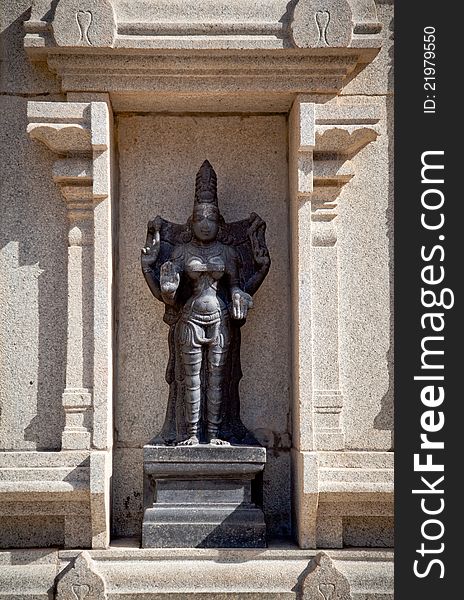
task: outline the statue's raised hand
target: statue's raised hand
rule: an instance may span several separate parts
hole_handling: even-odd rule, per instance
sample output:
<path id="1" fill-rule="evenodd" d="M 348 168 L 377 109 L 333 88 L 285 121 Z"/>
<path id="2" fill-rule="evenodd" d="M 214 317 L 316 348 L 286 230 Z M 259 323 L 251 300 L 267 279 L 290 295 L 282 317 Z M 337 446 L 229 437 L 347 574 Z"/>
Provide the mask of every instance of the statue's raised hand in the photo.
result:
<path id="1" fill-rule="evenodd" d="M 178 271 L 175 265 L 171 261 L 167 261 L 161 266 L 160 271 L 160 284 L 162 293 L 168 295 L 173 295 L 176 291 L 179 285 L 180 281 L 180 276 Z"/>
<path id="2" fill-rule="evenodd" d="M 142 268 L 144 271 L 152 268 L 156 262 L 160 251 L 160 235 L 161 219 L 157 216 L 154 220 L 149 222 L 147 230 L 147 236 L 145 245 L 141 251 L 141 256 Z"/>

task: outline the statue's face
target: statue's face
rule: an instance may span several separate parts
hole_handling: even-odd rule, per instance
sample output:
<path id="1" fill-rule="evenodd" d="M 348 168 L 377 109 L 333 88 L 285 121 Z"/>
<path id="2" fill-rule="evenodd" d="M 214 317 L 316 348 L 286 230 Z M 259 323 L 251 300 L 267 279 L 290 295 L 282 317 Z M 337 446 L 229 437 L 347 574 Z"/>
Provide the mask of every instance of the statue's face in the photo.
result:
<path id="1" fill-rule="evenodd" d="M 217 236 L 219 228 L 219 214 L 209 206 L 201 207 L 203 206 L 199 206 L 194 209 L 192 221 L 192 227 L 194 236 L 201 241 L 206 242 L 215 240 Z"/>

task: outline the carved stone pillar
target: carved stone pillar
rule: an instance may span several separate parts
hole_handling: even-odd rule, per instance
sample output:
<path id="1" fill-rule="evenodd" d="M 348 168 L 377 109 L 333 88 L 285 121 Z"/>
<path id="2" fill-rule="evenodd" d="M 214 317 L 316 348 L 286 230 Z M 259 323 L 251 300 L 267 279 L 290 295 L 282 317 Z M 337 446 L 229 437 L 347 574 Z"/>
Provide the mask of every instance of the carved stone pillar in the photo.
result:
<path id="1" fill-rule="evenodd" d="M 68 299 L 66 378 L 62 399 L 65 415 L 65 424 L 62 436 L 62 450 L 70 451 L 89 450 L 88 466 L 90 473 L 89 488 L 92 540 L 92 547 L 105 547 L 109 540 L 109 485 L 111 469 L 112 423 L 112 302 L 111 173 L 111 136 L 112 118 L 110 105 L 105 95 L 99 95 L 102 101 L 70 102 L 28 102 L 28 131 L 31 137 L 43 143 L 58 156 L 53 168 L 53 179 L 59 185 L 67 206 L 68 226 Z M 69 531 L 78 531 L 85 526 L 73 517 L 66 526 Z"/>
<path id="2" fill-rule="evenodd" d="M 337 202 L 341 189 L 353 176 L 349 159 L 368 143 L 377 137 L 376 125 L 378 119 L 372 107 L 356 107 L 338 103 L 315 104 L 300 95 L 294 102 L 290 115 L 290 178 L 293 273 L 294 347 L 294 438 L 293 460 L 295 495 L 295 516 L 298 539 L 301 547 L 317 547 L 317 518 L 319 491 L 319 451 L 339 451 L 344 449 L 344 438 L 342 414 L 343 398 L 339 375 L 339 317 L 337 227 Z M 333 546 L 341 545 L 341 520 L 339 518 L 338 536 Z"/>
<path id="3" fill-rule="evenodd" d="M 65 412 L 65 425 L 62 437 L 62 449 L 88 449 L 91 445 L 92 373 L 93 353 L 90 345 L 93 316 L 93 201 L 91 185 L 65 185 L 61 188 L 67 204 L 69 225 L 68 238 L 68 307 L 66 385 L 62 398 Z"/>

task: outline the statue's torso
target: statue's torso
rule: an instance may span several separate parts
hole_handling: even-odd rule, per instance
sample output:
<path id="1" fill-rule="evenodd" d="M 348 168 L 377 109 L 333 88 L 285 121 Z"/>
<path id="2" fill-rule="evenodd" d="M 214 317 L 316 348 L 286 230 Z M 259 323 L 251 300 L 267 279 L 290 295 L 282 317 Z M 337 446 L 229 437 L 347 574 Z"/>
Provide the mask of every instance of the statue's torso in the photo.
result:
<path id="1" fill-rule="evenodd" d="M 207 246 L 198 246 L 194 244 L 186 244 L 184 248 L 184 271 L 192 285 L 193 293 L 184 306 L 184 314 L 200 317 L 218 318 L 220 314 L 226 307 L 223 301 L 217 294 L 218 281 L 226 273 L 226 255 L 225 246 L 217 241 Z"/>

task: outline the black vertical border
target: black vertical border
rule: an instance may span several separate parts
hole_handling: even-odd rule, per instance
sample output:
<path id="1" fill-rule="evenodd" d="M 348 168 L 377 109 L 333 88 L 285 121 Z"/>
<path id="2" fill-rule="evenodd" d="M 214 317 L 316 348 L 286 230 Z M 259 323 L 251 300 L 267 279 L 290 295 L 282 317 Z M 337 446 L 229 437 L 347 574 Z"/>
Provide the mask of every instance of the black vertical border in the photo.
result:
<path id="1" fill-rule="evenodd" d="M 460 95 L 464 70 L 461 65 L 464 53 L 461 47 L 464 37 L 456 4 L 444 2 L 397 0 L 395 6 L 395 334 L 395 600 L 435 600 L 458 597 L 460 562 L 458 544 L 464 536 L 464 495 L 459 490 L 464 479 L 462 460 L 464 453 L 463 411 L 464 395 L 459 375 L 464 372 L 463 326 L 461 293 L 464 261 L 463 194 L 458 185 L 462 165 L 460 141 L 464 131 L 461 116 L 463 110 Z M 444 430 L 434 435 L 436 440 L 444 439 L 445 450 L 433 452 L 435 463 L 442 457 L 445 467 L 444 494 L 445 508 L 440 517 L 445 527 L 443 538 L 437 542 L 422 540 L 421 525 L 429 517 L 421 511 L 420 496 L 412 494 L 410 490 L 421 487 L 420 474 L 414 472 L 413 455 L 420 451 L 421 415 L 426 408 L 421 404 L 420 393 L 423 383 L 413 379 L 420 371 L 421 351 L 420 342 L 425 333 L 421 328 L 420 317 L 426 310 L 421 305 L 421 270 L 424 265 L 420 255 L 422 245 L 430 248 L 436 243 L 441 243 L 445 251 L 445 279 L 443 285 L 455 291 L 455 306 L 443 311 L 446 324 L 444 330 L 444 377 L 445 399 L 441 408 L 445 414 Z M 429 150 L 444 150 L 444 186 L 440 187 L 445 192 L 443 241 L 437 241 L 438 233 L 424 230 L 421 226 L 421 195 L 425 188 L 421 181 L 421 154 Z M 429 91 L 424 91 L 424 27 L 436 27 L 436 114 L 423 114 L 423 103 Z M 416 551 L 423 541 L 431 548 L 437 548 L 442 541 L 445 545 L 443 553 L 426 555 L 429 559 L 438 558 L 444 562 L 444 579 L 439 578 L 441 568 L 435 565 L 428 576 L 419 579 L 413 572 L 414 560 L 421 559 L 421 570 L 428 564 Z M 434 479 L 442 473 L 431 473 L 429 479 Z"/>

